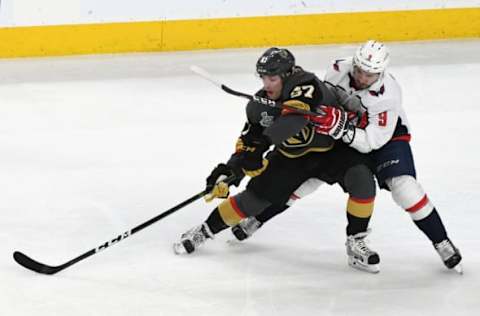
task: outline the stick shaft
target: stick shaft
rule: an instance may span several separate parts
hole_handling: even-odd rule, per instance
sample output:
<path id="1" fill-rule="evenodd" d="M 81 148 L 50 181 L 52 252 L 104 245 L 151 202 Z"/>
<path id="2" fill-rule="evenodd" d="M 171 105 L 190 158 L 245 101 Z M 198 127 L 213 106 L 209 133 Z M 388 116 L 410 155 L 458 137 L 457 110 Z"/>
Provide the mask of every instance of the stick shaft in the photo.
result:
<path id="1" fill-rule="evenodd" d="M 147 227 L 164 218 L 197 200 L 204 196 L 208 192 L 205 190 L 197 194 L 171 208 L 147 221 L 137 226 L 132 229 L 120 234 L 106 242 L 61 265 L 57 266 L 51 266 L 41 263 L 18 251 L 15 251 L 13 255 L 14 259 L 17 263 L 30 270 L 44 274 L 54 274 L 67 268 L 74 264 L 83 260 L 99 252 L 104 250 L 113 245 L 142 230 Z"/>

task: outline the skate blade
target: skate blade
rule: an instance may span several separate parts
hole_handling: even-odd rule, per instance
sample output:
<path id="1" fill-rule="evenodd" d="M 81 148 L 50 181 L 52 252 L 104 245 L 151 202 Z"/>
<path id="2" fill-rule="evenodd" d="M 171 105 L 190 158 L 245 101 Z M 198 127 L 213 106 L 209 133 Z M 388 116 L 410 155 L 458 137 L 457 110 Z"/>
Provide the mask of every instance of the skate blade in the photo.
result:
<path id="1" fill-rule="evenodd" d="M 231 238 L 233 239 L 228 239 L 226 242 L 228 245 L 233 247 L 242 245 L 243 243 L 243 241 L 241 241 L 235 238 Z"/>
<path id="2" fill-rule="evenodd" d="M 458 264 L 454 267 L 453 268 L 458 274 L 463 275 L 463 267 L 460 263 Z"/>
<path id="3" fill-rule="evenodd" d="M 174 243 L 172 246 L 174 254 L 178 255 L 185 254 L 186 252 L 185 248 L 183 247 L 182 243 Z"/>
<path id="4" fill-rule="evenodd" d="M 369 265 L 365 265 L 355 261 L 351 261 L 349 260 L 348 264 L 353 268 L 358 270 L 370 273 L 375 274 L 380 272 L 379 265 L 377 264 Z"/>

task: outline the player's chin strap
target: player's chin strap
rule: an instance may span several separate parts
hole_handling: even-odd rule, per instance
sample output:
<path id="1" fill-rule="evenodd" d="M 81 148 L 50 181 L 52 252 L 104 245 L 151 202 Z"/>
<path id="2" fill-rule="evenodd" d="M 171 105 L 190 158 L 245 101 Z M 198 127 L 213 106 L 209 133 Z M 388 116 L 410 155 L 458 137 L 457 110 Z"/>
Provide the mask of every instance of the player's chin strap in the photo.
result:
<path id="1" fill-rule="evenodd" d="M 291 110 L 289 111 L 304 115 L 317 116 L 322 113 L 318 113 L 306 110 L 293 107 L 286 105 L 282 102 L 277 102 L 273 100 L 241 92 L 234 90 L 222 83 L 217 80 L 208 72 L 204 69 L 195 65 L 190 66 L 191 71 L 212 83 L 220 88 L 227 93 L 235 96 L 242 97 L 259 104 L 266 105 L 271 107 Z"/>

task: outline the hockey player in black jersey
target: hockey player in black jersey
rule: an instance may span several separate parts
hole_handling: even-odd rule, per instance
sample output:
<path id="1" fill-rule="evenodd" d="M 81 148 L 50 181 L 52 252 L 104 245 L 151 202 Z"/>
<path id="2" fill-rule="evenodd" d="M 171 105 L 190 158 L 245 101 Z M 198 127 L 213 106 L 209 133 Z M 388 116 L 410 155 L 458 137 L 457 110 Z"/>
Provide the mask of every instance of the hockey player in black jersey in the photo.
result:
<path id="1" fill-rule="evenodd" d="M 287 107 L 283 109 L 261 104 L 251 101 L 246 106 L 247 122 L 236 144 L 236 151 L 226 164 L 220 164 L 215 168 L 207 179 L 207 188 L 210 192 L 206 199 L 225 198 L 229 195 L 228 184 L 237 185 L 245 175 L 252 177 L 246 189 L 238 194 L 230 197 L 215 207 L 204 223 L 187 231 L 174 246 L 175 253 L 191 253 L 206 241 L 224 229 L 237 225 L 242 219 L 260 214 L 271 209 L 285 208 L 290 196 L 302 183 L 311 178 L 319 179 L 330 184 L 339 183 L 345 192 L 349 194 L 347 209 L 347 252 L 350 266 L 371 272 L 378 272 L 379 255 L 366 246 L 364 238 L 368 231 L 368 225 L 373 209 L 375 194 L 375 182 L 369 166 L 368 157 L 357 152 L 341 142 L 336 142 L 330 137 L 316 132 L 316 115 L 299 115 L 293 108 L 321 113 L 321 105 L 336 105 L 336 99 L 324 84 L 312 73 L 305 71 L 295 64 L 294 56 L 286 49 L 270 48 L 258 59 L 256 70 L 263 83 L 263 87 L 256 95 L 280 102 Z M 235 175 L 235 180 L 229 184 L 222 181 L 225 177 Z"/>

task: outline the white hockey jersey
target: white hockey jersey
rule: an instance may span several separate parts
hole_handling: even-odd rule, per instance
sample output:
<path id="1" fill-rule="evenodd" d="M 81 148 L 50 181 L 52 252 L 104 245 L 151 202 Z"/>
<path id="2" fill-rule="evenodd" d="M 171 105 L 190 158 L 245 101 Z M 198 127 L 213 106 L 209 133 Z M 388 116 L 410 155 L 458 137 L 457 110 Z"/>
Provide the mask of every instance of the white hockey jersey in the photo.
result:
<path id="1" fill-rule="evenodd" d="M 353 87 L 353 69 L 352 58 L 337 59 L 326 72 L 325 81 L 329 87 L 336 95 L 341 105 L 347 110 L 362 113 L 367 122 L 366 126 L 355 128 L 355 137 L 351 141 L 350 146 L 363 153 L 367 153 L 373 150 L 377 150 L 393 139 L 410 140 L 409 126 L 405 112 L 402 106 L 402 96 L 400 86 L 392 75 L 386 72 L 371 86 L 367 89 L 357 90 Z"/>

